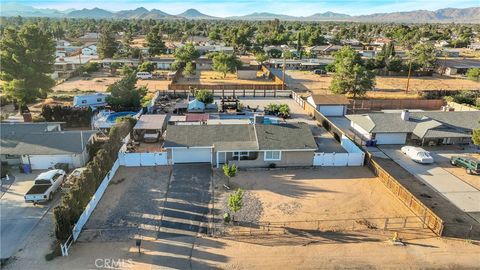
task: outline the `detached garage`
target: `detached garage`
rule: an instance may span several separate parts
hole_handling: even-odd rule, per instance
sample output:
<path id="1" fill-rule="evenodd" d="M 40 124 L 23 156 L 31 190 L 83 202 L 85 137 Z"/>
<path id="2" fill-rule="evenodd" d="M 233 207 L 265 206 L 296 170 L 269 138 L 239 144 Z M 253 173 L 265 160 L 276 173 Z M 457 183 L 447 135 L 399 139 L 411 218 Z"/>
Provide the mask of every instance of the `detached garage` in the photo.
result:
<path id="1" fill-rule="evenodd" d="M 60 123 L 1 123 L 1 156 L 2 162 L 7 161 L 10 165 L 19 164 L 30 165 L 31 169 L 36 170 L 42 170 L 50 168 L 59 163 L 68 163 L 70 168 L 83 167 L 88 160 L 88 154 L 87 145 L 95 132 L 90 130 L 86 131 L 61 131 Z"/>
<path id="2" fill-rule="evenodd" d="M 312 95 L 307 98 L 307 102 L 314 106 L 319 112 L 326 116 L 344 116 L 347 111 L 347 106 L 350 104 L 348 98 L 342 95 Z"/>

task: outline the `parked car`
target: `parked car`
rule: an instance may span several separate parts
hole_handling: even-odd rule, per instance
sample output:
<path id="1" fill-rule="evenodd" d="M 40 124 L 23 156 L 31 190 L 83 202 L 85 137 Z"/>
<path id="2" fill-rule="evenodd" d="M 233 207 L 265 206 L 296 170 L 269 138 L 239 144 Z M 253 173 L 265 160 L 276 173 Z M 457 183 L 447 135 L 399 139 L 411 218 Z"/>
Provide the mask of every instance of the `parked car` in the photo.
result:
<path id="1" fill-rule="evenodd" d="M 136 77 L 140 79 L 150 79 L 154 76 L 151 73 L 147 72 L 137 72 Z"/>
<path id="2" fill-rule="evenodd" d="M 465 168 L 467 173 L 470 174 L 480 174 L 480 160 L 474 158 L 468 157 L 453 156 L 450 161 L 452 165 Z"/>
<path id="3" fill-rule="evenodd" d="M 430 164 L 434 162 L 433 158 L 428 151 L 418 147 L 409 146 L 405 146 L 401 148 L 402 153 L 406 155 L 412 160 L 419 163 L 424 164 Z"/>
<path id="4" fill-rule="evenodd" d="M 313 73 L 317 75 L 324 75 L 328 73 L 324 70 L 322 69 L 316 69 L 312 71 L 314 72 Z"/>
<path id="5" fill-rule="evenodd" d="M 54 169 L 56 170 L 52 170 L 39 174 L 35 180 L 33 187 L 29 189 L 24 197 L 26 202 L 32 202 L 35 204 L 39 202 L 43 202 L 52 200 L 54 194 L 60 186 L 65 178 L 65 171 L 58 169 Z"/>

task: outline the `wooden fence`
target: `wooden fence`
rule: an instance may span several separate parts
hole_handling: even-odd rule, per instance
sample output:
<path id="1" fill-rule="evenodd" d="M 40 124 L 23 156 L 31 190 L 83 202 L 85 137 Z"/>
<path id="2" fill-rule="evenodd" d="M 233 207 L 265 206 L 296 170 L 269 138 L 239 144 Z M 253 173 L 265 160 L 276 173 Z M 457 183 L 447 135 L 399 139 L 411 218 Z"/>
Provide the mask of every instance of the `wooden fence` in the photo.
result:
<path id="1" fill-rule="evenodd" d="M 168 90 L 188 90 L 195 89 L 202 90 L 200 89 L 215 90 L 283 90 L 282 84 L 179 84 L 173 83 L 168 85 Z"/>
<path id="2" fill-rule="evenodd" d="M 439 217 L 430 209 L 425 205 L 415 196 L 397 180 L 387 172 L 376 162 L 372 158 L 372 156 L 369 152 L 367 155 L 367 165 L 380 179 L 389 190 L 416 215 L 421 218 L 425 225 L 429 228 L 436 234 L 441 237 L 444 227 L 444 221 Z"/>
<path id="3" fill-rule="evenodd" d="M 441 106 L 445 105 L 445 101 L 442 99 L 425 100 L 419 99 L 378 99 L 360 100 L 351 100 L 348 108 L 350 113 L 358 113 L 367 112 L 373 110 L 396 109 L 416 109 L 433 110 L 437 110 L 441 108 Z"/>
<path id="4" fill-rule="evenodd" d="M 242 89 L 207 89 L 211 92 L 217 97 L 229 96 L 244 97 L 290 97 L 292 92 L 293 91 L 287 90 L 276 90 Z M 163 91 L 158 91 L 159 95 L 169 94 L 185 96 L 189 94 L 194 95 L 195 90 L 161 90 Z"/>

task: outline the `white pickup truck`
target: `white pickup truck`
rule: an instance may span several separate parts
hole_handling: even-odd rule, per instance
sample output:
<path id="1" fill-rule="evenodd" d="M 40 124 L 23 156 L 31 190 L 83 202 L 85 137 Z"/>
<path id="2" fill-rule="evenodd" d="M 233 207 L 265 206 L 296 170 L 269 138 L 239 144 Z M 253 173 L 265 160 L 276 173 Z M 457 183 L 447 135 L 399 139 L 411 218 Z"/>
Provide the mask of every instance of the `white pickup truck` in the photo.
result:
<path id="1" fill-rule="evenodd" d="M 39 202 L 44 202 L 48 200 L 49 201 L 53 199 L 53 195 L 60 186 L 65 178 L 65 171 L 58 169 L 54 169 L 56 170 L 52 170 L 39 174 L 35 180 L 33 187 L 28 191 L 24 197 L 26 202 L 32 202 L 35 204 Z"/>

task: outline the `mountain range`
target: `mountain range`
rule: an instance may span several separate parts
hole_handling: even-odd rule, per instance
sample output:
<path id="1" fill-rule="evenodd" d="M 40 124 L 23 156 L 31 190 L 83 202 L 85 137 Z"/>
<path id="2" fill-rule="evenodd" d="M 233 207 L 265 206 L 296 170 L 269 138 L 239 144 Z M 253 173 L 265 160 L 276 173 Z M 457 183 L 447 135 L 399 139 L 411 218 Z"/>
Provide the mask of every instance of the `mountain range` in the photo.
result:
<path id="1" fill-rule="evenodd" d="M 264 12 L 258 13 L 258 12 L 242 16 L 220 17 L 215 17 L 202 13 L 195 9 L 189 9 L 182 13 L 174 15 L 155 9 L 149 10 L 143 7 L 140 7 L 133 10 L 125 10 L 114 12 L 98 8 L 75 10 L 70 9 L 66 10 L 46 9 L 35 8 L 30 6 L 14 3 L 6 3 L 2 5 L 1 16 L 6 17 L 16 16 L 31 17 L 76 18 L 111 19 L 180 19 L 203 20 L 268 20 L 276 19 L 288 21 L 344 21 L 367 22 L 392 22 L 415 23 L 449 23 L 453 22 L 462 23 L 480 23 L 480 7 L 462 8 L 464 9 L 450 8 L 440 9 L 435 11 L 419 10 L 404 12 L 378 13 L 367 15 L 354 16 L 332 12 L 318 13 L 308 16 L 293 16 Z"/>

